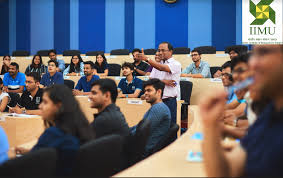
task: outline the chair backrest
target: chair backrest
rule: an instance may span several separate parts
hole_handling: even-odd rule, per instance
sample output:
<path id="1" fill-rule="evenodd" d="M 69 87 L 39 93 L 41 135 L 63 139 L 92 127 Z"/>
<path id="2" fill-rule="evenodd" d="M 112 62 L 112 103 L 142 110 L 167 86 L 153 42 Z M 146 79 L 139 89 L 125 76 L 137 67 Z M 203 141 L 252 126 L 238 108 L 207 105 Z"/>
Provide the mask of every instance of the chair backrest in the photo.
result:
<path id="1" fill-rule="evenodd" d="M 63 56 L 67 56 L 80 55 L 81 54 L 79 50 L 66 50 L 64 51 L 63 52 Z"/>
<path id="2" fill-rule="evenodd" d="M 190 100 L 193 86 L 193 83 L 189 81 L 180 81 L 181 98 L 182 101 L 183 99 L 186 103 L 190 104 Z"/>
<path id="3" fill-rule="evenodd" d="M 91 141 L 81 146 L 78 153 L 77 158 L 76 167 L 74 170 L 74 175 L 77 176 L 100 177 L 109 177 L 115 173 L 115 171 L 119 166 L 122 155 L 123 141 L 122 137 L 118 135 L 107 135 Z"/>
<path id="4" fill-rule="evenodd" d="M 246 53 L 248 51 L 248 47 L 244 45 L 234 45 L 230 46 L 227 46 L 225 49 L 225 53 L 230 53 L 228 52 L 232 50 L 232 49 L 236 50 L 241 53 Z"/>
<path id="5" fill-rule="evenodd" d="M 190 54 L 190 48 L 184 47 L 178 47 L 173 49 L 173 54 Z"/>
<path id="6" fill-rule="evenodd" d="M 216 48 L 212 46 L 201 46 L 196 48 L 194 48 L 200 51 L 202 55 L 203 54 L 216 54 Z"/>
<path id="7" fill-rule="evenodd" d="M 75 82 L 71 80 L 64 80 L 64 84 L 67 86 L 69 87 L 67 88 L 74 89 Z"/>
<path id="8" fill-rule="evenodd" d="M 13 51 L 12 54 L 12 56 L 29 56 L 30 54 L 30 52 L 29 51 L 21 50 L 16 50 L 18 51 Z"/>
<path id="9" fill-rule="evenodd" d="M 95 56 L 99 54 L 104 54 L 104 51 L 88 51 L 90 52 L 86 52 L 86 56 Z"/>
<path id="10" fill-rule="evenodd" d="M 155 55 L 157 50 L 155 49 L 145 49 L 144 52 L 145 55 Z"/>
<path id="11" fill-rule="evenodd" d="M 44 56 L 48 56 L 48 54 L 50 50 L 39 50 L 38 52 L 37 50 L 37 55 Z"/>
<path id="12" fill-rule="evenodd" d="M 108 65 L 108 69 L 109 73 L 108 71 L 108 76 L 120 76 L 121 69 L 121 65 L 119 64 L 115 64 L 111 63 L 109 64 Z"/>
<path id="13" fill-rule="evenodd" d="M 210 67 L 211 76 L 213 77 L 213 76 L 219 69 L 221 71 L 222 68 L 218 66 L 212 66 L 214 67 Z"/>
<path id="14" fill-rule="evenodd" d="M 158 142 L 153 151 L 153 153 L 157 152 L 168 146 L 170 144 L 175 140 L 175 137 L 179 129 L 179 125 L 174 123 L 173 125 L 172 123 L 170 128 L 164 137 Z"/>
<path id="15" fill-rule="evenodd" d="M 111 50 L 110 55 L 129 55 L 129 50 L 127 49 L 114 49 L 116 50 Z"/>
<path id="16" fill-rule="evenodd" d="M 18 93 L 14 93 L 10 92 L 8 93 L 10 97 L 10 100 L 8 104 L 10 107 L 15 107 L 17 105 L 19 98 L 20 100 L 20 95 Z"/>
<path id="17" fill-rule="evenodd" d="M 28 176 L 39 177 L 44 175 L 45 176 L 55 176 L 56 172 L 56 168 L 57 154 L 55 149 L 53 148 L 43 148 L 36 151 L 30 152 L 20 157 L 15 158 L 7 161 L 3 163 L 0 167 L 0 176 Z"/>

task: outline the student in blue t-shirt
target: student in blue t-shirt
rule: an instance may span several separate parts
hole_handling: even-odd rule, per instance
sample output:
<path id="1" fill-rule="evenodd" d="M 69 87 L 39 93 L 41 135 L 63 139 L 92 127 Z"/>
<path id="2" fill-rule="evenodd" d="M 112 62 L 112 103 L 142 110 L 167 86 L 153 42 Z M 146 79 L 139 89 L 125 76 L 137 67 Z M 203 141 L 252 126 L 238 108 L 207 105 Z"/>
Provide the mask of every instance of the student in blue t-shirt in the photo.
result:
<path id="1" fill-rule="evenodd" d="M 96 60 L 95 65 L 94 74 L 100 76 L 100 77 L 104 76 L 108 76 L 108 72 L 109 72 L 108 68 L 108 64 L 105 56 L 103 55 L 105 54 L 97 54 L 96 56 Z"/>
<path id="2" fill-rule="evenodd" d="M 8 156 L 9 145 L 7 137 L 3 129 L 0 126 L 0 164 L 4 163 L 5 161 L 9 159 Z"/>
<path id="3" fill-rule="evenodd" d="M 91 61 L 86 61 L 88 62 L 84 62 L 84 75 L 86 76 L 81 77 L 78 82 L 74 90 L 73 89 L 73 94 L 76 95 L 90 95 L 91 88 L 91 84 L 95 81 L 99 79 L 100 79 L 99 76 L 93 74 L 94 72 L 95 67 L 93 62 Z M 81 91 L 82 90 L 84 91 Z"/>
<path id="4" fill-rule="evenodd" d="M 80 146 L 81 145 L 94 138 L 94 133 L 90 126 L 86 118 L 82 112 L 78 103 L 72 93 L 67 86 L 63 85 L 52 85 L 52 86 L 45 88 L 44 91 L 41 104 L 39 105 L 42 115 L 46 129 L 39 139 L 37 143 L 30 151 L 34 151 L 43 148 L 49 147 L 54 148 L 58 151 L 57 172 L 58 175 L 70 175 L 71 171 L 75 164 L 76 154 Z M 28 150 L 20 147 L 16 147 L 16 154 L 24 154 L 30 150 Z"/>
<path id="5" fill-rule="evenodd" d="M 134 69 L 134 65 L 130 63 L 126 62 L 122 65 L 122 71 L 124 76 L 126 76 L 126 78 L 120 80 L 119 84 L 118 85 L 118 97 L 123 98 L 137 98 L 141 96 L 142 94 L 142 90 L 143 84 L 142 80 L 133 76 Z"/>
<path id="6" fill-rule="evenodd" d="M 19 72 L 19 66 L 17 63 L 13 62 L 12 62 L 9 67 L 9 73 L 5 73 L 4 76 L 3 81 L 4 87 L 4 91 L 6 92 L 21 93 L 24 91 L 25 81 L 26 80 L 25 75 L 24 73 Z"/>
<path id="7" fill-rule="evenodd" d="M 64 84 L 64 81 L 63 76 L 61 72 L 57 72 L 58 64 L 58 62 L 54 60 L 49 60 L 48 63 L 48 73 L 44 74 L 41 79 L 40 84 L 44 86 L 45 87 L 56 84 Z"/>

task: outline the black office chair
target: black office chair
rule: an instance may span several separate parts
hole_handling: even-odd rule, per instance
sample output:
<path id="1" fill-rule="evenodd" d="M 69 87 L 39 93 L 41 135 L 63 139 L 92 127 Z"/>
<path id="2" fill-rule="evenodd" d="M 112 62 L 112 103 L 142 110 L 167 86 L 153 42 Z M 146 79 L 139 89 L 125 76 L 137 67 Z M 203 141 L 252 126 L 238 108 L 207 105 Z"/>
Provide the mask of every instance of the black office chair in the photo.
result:
<path id="1" fill-rule="evenodd" d="M 157 50 L 155 49 L 145 49 L 144 52 L 145 55 L 155 55 Z"/>
<path id="2" fill-rule="evenodd" d="M 64 82 L 65 85 L 69 87 L 67 88 L 74 89 L 75 82 L 74 81 L 65 79 Z"/>
<path id="3" fill-rule="evenodd" d="M 79 50 L 66 50 L 64 51 L 63 52 L 63 56 L 67 56 L 80 55 L 81 54 Z"/>
<path id="4" fill-rule="evenodd" d="M 190 48 L 184 47 L 178 47 L 173 49 L 173 54 L 190 54 Z"/>
<path id="5" fill-rule="evenodd" d="M 38 52 L 37 50 L 37 55 L 44 56 L 48 56 L 48 54 L 50 50 L 39 50 Z"/>
<path id="6" fill-rule="evenodd" d="M 56 169 L 57 153 L 55 149 L 53 148 L 43 148 L 36 151 L 30 152 L 20 157 L 15 158 L 7 161 L 0 165 L 0 176 L 10 176 L 21 177 L 25 177 L 30 176 L 28 177 L 54 176 L 56 175 Z"/>
<path id="7" fill-rule="evenodd" d="M 13 51 L 12 54 L 12 56 L 29 56 L 30 54 L 30 52 L 29 51 L 21 50 L 16 50 L 18 51 Z"/>
<path id="8" fill-rule="evenodd" d="M 234 45 L 230 46 L 227 46 L 225 49 L 225 53 L 228 53 L 232 50 L 236 50 L 240 53 L 247 53 L 248 51 L 248 47 L 243 45 Z"/>
<path id="9" fill-rule="evenodd" d="M 118 135 L 108 135 L 91 141 L 81 146 L 78 152 L 76 164 L 74 171 L 74 176 L 97 177 L 109 177 L 116 173 L 116 170 L 119 166 L 122 155 L 123 141 L 122 137 Z"/>
<path id="10" fill-rule="evenodd" d="M 195 48 L 195 49 L 200 51 L 202 55 L 203 54 L 216 54 L 216 48 L 212 46 L 202 46 Z"/>
<path id="11" fill-rule="evenodd" d="M 193 83 L 189 81 L 180 81 L 181 98 L 181 100 L 185 100 L 184 101 L 181 106 L 181 120 L 186 120 L 188 117 L 188 105 L 190 105 L 190 101 L 193 85 Z"/>
<path id="12" fill-rule="evenodd" d="M 129 50 L 127 49 L 114 49 L 116 50 L 111 50 L 110 55 L 129 55 Z"/>
<path id="13" fill-rule="evenodd" d="M 108 72 L 109 70 L 108 75 L 109 76 L 120 76 L 121 66 L 122 65 L 116 64 L 111 63 L 109 64 L 108 65 Z"/>
<path id="14" fill-rule="evenodd" d="M 99 54 L 104 54 L 104 51 L 88 51 L 90 52 L 86 52 L 86 56 L 95 56 Z"/>
<path id="15" fill-rule="evenodd" d="M 8 92 L 10 99 L 7 105 L 9 105 L 5 108 L 4 112 L 8 112 L 9 110 L 8 106 L 13 107 L 15 107 L 17 104 L 20 98 L 20 95 L 17 93 Z"/>
<path id="16" fill-rule="evenodd" d="M 221 72 L 222 68 L 217 66 L 212 66 L 214 67 L 210 67 L 211 76 L 213 77 L 214 73 L 215 74 L 219 69 Z"/>

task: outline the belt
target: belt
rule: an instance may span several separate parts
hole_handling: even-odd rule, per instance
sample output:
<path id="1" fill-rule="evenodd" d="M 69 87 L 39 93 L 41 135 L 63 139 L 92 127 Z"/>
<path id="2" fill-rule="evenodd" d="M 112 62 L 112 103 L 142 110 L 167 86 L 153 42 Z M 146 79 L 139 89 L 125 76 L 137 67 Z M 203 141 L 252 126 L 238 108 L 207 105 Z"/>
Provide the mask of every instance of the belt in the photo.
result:
<path id="1" fill-rule="evenodd" d="M 171 100 L 176 99 L 176 97 L 169 97 L 161 100 L 163 101 L 163 102 Z"/>

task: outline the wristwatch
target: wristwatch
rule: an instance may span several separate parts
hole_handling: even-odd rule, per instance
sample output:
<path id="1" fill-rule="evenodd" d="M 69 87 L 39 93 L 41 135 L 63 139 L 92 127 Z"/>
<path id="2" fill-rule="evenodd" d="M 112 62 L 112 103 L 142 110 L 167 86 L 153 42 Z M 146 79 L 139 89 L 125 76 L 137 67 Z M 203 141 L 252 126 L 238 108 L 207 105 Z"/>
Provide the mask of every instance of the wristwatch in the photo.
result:
<path id="1" fill-rule="evenodd" d="M 25 114 L 26 114 L 26 109 L 23 109 L 22 113 Z"/>

